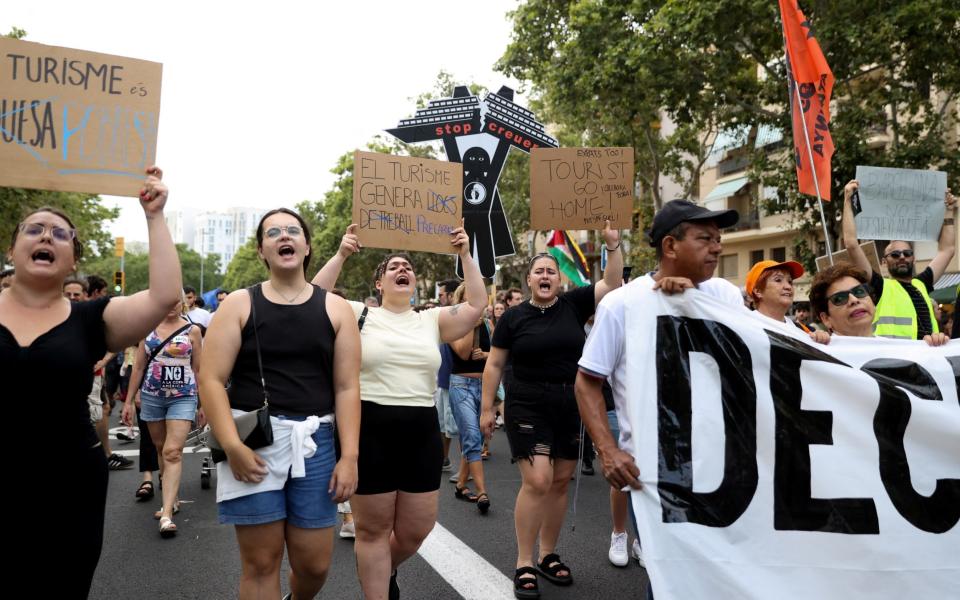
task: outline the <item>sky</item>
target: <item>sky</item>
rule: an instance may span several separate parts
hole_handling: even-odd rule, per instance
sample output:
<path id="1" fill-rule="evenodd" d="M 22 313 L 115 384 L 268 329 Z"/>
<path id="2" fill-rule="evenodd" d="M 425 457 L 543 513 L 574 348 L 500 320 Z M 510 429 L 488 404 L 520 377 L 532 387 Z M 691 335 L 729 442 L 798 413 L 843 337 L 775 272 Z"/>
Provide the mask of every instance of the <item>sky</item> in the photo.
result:
<path id="1" fill-rule="evenodd" d="M 233 206 L 274 207 L 321 199 L 336 178 L 329 171 L 344 152 L 363 147 L 377 134 L 414 113 L 414 97 L 431 90 L 441 69 L 465 83 L 475 82 L 491 89 L 520 84 L 492 69 L 510 41 L 511 25 L 505 14 L 517 6 L 517 0 L 446 0 L 317 2 L 168 0 L 162 3 L 104 0 L 6 2 L 0 14 L 0 34 L 16 26 L 27 31 L 25 40 L 164 63 L 157 159 L 171 192 L 166 210 L 213 211 Z M 121 207 L 121 216 L 109 229 L 129 241 L 146 240 L 146 225 L 137 199 L 104 196 L 105 203 Z"/>

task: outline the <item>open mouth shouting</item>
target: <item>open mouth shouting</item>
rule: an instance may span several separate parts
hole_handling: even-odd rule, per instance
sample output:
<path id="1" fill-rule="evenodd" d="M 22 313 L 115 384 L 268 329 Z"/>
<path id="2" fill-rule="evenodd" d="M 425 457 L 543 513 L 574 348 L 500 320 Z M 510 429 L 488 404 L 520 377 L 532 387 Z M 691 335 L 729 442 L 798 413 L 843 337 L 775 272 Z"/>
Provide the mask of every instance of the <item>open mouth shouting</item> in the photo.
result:
<path id="1" fill-rule="evenodd" d="M 292 244 L 283 244 L 279 246 L 278 251 L 279 256 L 284 257 L 291 257 L 296 255 L 296 250 Z"/>
<path id="2" fill-rule="evenodd" d="M 51 250 L 44 248 L 35 251 L 31 256 L 31 260 L 36 264 L 52 265 L 55 260 L 55 255 Z"/>
<path id="3" fill-rule="evenodd" d="M 410 284 L 410 276 L 405 273 L 401 273 L 396 276 L 395 283 L 399 286 L 404 286 Z"/>

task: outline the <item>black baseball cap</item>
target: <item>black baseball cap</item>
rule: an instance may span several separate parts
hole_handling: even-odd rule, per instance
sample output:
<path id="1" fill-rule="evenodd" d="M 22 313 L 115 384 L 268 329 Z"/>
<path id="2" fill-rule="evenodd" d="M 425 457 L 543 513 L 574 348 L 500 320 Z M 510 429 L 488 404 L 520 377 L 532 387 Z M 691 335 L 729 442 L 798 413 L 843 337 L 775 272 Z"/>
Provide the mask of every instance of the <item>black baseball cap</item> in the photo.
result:
<path id="1" fill-rule="evenodd" d="M 733 209 L 713 211 L 686 200 L 673 200 L 666 203 L 654 217 L 651 228 L 646 233 L 651 246 L 655 248 L 659 246 L 666 234 L 683 222 L 712 221 L 721 229 L 735 225 L 739 219 L 739 213 Z"/>

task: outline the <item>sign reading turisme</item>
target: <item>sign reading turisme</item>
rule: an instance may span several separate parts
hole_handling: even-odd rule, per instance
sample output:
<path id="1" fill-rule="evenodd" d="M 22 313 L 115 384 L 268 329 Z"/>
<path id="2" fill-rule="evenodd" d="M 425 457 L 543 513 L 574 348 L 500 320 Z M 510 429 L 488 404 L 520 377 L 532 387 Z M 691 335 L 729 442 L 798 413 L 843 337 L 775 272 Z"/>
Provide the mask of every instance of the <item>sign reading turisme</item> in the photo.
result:
<path id="1" fill-rule="evenodd" d="M 162 64 L 157 63 L 0 37 L 0 185 L 50 190 L 137 196 L 147 167 L 155 163 L 161 89 Z"/>
<path id="2" fill-rule="evenodd" d="M 371 247 L 423 251 L 450 254 L 456 252 L 450 241 L 451 231 L 461 225 L 461 191 L 463 187 L 463 168 L 461 163 L 356 151 L 354 157 L 353 223 L 358 224 L 358 235 L 362 245 Z"/>

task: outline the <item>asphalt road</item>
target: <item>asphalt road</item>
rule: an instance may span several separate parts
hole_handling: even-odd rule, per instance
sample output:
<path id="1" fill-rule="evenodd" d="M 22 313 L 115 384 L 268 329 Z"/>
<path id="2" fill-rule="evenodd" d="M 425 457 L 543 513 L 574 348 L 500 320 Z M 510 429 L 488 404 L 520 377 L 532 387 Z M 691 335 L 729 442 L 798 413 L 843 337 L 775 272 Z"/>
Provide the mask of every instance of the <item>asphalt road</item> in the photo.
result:
<path id="1" fill-rule="evenodd" d="M 103 550 L 90 597 L 100 599 L 236 598 L 241 565 L 232 527 L 218 524 L 215 497 L 216 474 L 210 490 L 200 489 L 201 454 L 185 454 L 184 479 L 181 491 L 183 506 L 176 520 L 180 532 L 174 539 L 161 539 L 152 513 L 159 508 L 159 495 L 147 504 L 133 500 L 141 476 L 136 469 L 111 472 Z M 513 509 L 520 482 L 517 466 L 510 464 L 506 437 L 499 430 L 492 441 L 492 457 L 485 465 L 492 507 L 488 515 L 480 516 L 475 506 L 454 498 L 454 486 L 443 478 L 438 526 L 419 553 L 401 566 L 398 581 L 403 599 L 442 599 L 481 598 L 495 600 L 512 598 L 512 579 L 516 556 Z M 607 558 L 610 535 L 608 487 L 600 475 L 581 476 L 575 518 L 572 511 L 575 482 L 571 482 L 569 513 L 558 551 L 571 569 L 576 582 L 568 588 L 556 587 L 540 577 L 542 598 L 547 599 L 643 599 L 647 584 L 646 571 L 633 561 L 625 568 L 612 567 Z M 336 538 L 329 579 L 318 597 L 332 599 L 361 599 L 351 541 Z M 137 442 L 125 445 L 114 441 L 114 450 L 135 457 Z M 285 593 L 287 565 L 284 560 L 282 580 Z M 450 458 L 457 459 L 454 442 Z"/>

